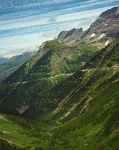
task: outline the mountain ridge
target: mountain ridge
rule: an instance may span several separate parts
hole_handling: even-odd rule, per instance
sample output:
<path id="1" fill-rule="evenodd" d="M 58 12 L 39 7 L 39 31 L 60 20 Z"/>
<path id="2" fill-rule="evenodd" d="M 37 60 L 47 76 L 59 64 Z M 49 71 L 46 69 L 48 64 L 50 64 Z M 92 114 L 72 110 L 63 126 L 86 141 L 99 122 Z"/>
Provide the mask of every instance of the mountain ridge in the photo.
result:
<path id="1" fill-rule="evenodd" d="M 68 37 L 63 36 L 64 32 L 67 33 L 71 31 L 67 31 L 61 32 L 58 36 L 58 40 L 60 40 L 69 44 L 80 43 L 82 43 L 92 45 L 98 46 L 100 49 L 105 47 L 107 45 L 112 42 L 112 40 L 116 37 L 116 33 L 119 32 L 119 21 L 118 23 L 119 18 L 119 14 L 118 12 L 119 6 L 115 7 L 114 7 L 106 11 L 101 13 L 101 14 L 97 19 L 97 20 L 92 23 L 89 28 L 85 31 L 84 32 L 82 28 L 76 30 L 78 34 L 74 35 L 76 34 L 69 35 Z M 78 33 L 79 32 L 77 30 L 78 30 L 82 31 Z M 63 38 L 60 38 L 61 37 Z"/>
<path id="2" fill-rule="evenodd" d="M 8 59 L 4 62 L 1 64 L 0 65 L 0 84 L 2 82 L 15 71 L 19 68 L 22 64 L 33 56 L 34 56 L 36 52 L 24 52 L 24 53 L 20 55 L 14 56 L 12 58 Z"/>

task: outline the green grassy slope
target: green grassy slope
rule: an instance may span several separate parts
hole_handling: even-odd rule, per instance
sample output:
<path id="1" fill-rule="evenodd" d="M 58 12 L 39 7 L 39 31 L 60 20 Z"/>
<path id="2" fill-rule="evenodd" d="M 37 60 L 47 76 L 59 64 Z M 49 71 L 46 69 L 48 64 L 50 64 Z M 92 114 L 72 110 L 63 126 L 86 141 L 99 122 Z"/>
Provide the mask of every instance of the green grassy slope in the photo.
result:
<path id="1" fill-rule="evenodd" d="M 23 114 L 27 116 L 33 117 L 46 119 L 46 120 L 51 118 L 54 117 L 60 116 L 61 118 L 68 114 L 69 114 L 74 111 L 76 107 L 82 106 L 80 108 L 81 110 L 85 103 L 88 103 L 92 98 L 92 94 L 95 90 L 97 88 L 102 85 L 115 75 L 117 72 L 118 74 L 119 66 L 118 68 L 119 57 L 118 53 L 119 45 L 118 38 L 117 38 L 107 47 L 100 52 L 87 63 L 81 70 L 82 71 L 77 71 L 74 75 L 68 78 L 68 79 L 57 85 L 49 91 L 42 96 L 40 96 L 36 103 L 29 107 L 25 113 Z M 49 116 L 49 112 L 50 110 L 50 114 Z"/>
<path id="2" fill-rule="evenodd" d="M 61 125 L 57 130 L 53 131 L 54 134 L 52 144 L 58 148 L 55 149 L 73 149 L 77 150 L 79 149 L 84 150 L 89 149 L 93 150 L 93 149 L 97 150 L 101 149 L 108 150 L 118 149 L 119 147 L 119 100 L 119 94 L 118 90 L 119 88 L 119 73 L 117 73 L 117 74 L 105 83 L 104 84 L 100 86 L 91 93 L 91 97 L 90 101 L 86 101 L 78 106 L 77 107 L 71 114 L 64 118 L 56 121 L 61 122 L 60 125 Z M 75 95 L 73 98 L 75 99 Z"/>
<path id="3" fill-rule="evenodd" d="M 2 138 L 12 142 L 14 144 L 19 145 L 23 147 L 27 146 L 34 147 L 38 147 L 50 150 L 73 150 L 88 150 L 86 149 L 95 150 L 113 150 L 119 149 L 119 97 L 119 38 L 117 38 L 107 47 L 103 49 L 94 57 L 79 71 L 78 71 L 73 75 L 60 83 L 53 88 L 44 94 L 46 95 L 41 95 L 37 101 L 24 112 L 24 116 L 35 119 L 35 116 L 38 120 L 37 121 L 33 120 L 27 120 L 14 116 L 10 116 L 1 114 L 0 120 L 2 120 L 2 124 L 0 126 L 2 130 L 7 132 L 1 135 Z"/>
<path id="4" fill-rule="evenodd" d="M 0 114 L 0 138 L 1 136 L 0 143 L 0 148 L 2 148 L 2 150 L 31 150 L 31 148 L 32 146 L 32 149 L 37 150 L 37 148 L 39 148 L 38 150 L 43 150 L 43 146 L 45 148 L 47 148 L 48 142 L 46 138 L 45 141 L 43 137 L 40 139 L 37 135 L 36 133 L 41 131 L 40 130 L 42 129 L 39 129 L 38 130 L 37 125 L 41 124 L 40 125 L 39 128 L 41 128 L 40 127 L 45 128 L 45 125 L 43 123 L 37 123 L 37 124 L 24 119 L 19 117 L 6 115 L 2 114 Z M 48 137 L 47 136 L 46 131 L 45 133 L 44 131 L 45 137 Z M 42 133 L 39 133 L 39 134 L 40 135 Z M 33 133 L 34 135 L 31 134 Z M 34 129 L 35 127 L 35 131 Z M 47 142 L 45 143 L 43 142 Z"/>
<path id="5" fill-rule="evenodd" d="M 46 42 L 43 48 L 43 51 L 46 51 L 46 55 L 45 53 L 41 58 L 41 55 L 39 54 L 35 56 L 24 64 L 14 73 L 5 80 L 1 86 L 1 92 L 0 90 L 1 96 L 1 101 L 3 101 L 1 107 L 2 112 L 13 113 L 21 113 L 21 114 L 33 103 L 38 100 L 41 95 L 44 95 L 45 92 L 71 75 L 76 71 L 80 69 L 91 57 L 97 53 L 97 51 L 96 47 L 87 46 L 83 45 L 77 45 L 69 46 L 61 43 L 57 41 L 48 41 L 50 42 Z"/>

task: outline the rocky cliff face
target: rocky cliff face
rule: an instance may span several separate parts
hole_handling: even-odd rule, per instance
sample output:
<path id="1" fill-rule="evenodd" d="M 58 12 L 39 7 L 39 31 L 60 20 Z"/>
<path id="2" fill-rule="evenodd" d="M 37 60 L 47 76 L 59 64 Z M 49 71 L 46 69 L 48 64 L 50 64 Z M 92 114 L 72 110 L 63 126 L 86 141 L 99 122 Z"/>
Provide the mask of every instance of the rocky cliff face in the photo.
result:
<path id="1" fill-rule="evenodd" d="M 118 14 L 119 7 L 115 7 L 113 8 L 108 10 L 102 13 L 95 22 L 91 24 L 90 28 L 86 31 L 85 32 L 82 37 L 79 41 L 79 42 L 83 42 L 88 44 L 92 44 L 96 45 L 101 48 L 106 46 L 115 38 L 117 33 L 119 30 L 119 12 Z"/>
<path id="2" fill-rule="evenodd" d="M 100 34 L 104 34 L 111 38 L 111 37 L 115 36 L 113 37 L 116 37 L 117 30 L 119 30 L 119 15 L 118 11 L 119 7 L 114 7 L 116 8 L 113 8 L 109 10 L 106 10 L 108 11 L 102 13 L 99 17 L 90 27 L 88 31 L 88 35 L 94 33 L 95 33 L 95 35 L 96 36 L 97 36 L 96 34 Z M 114 34 L 111 34 L 112 33 Z"/>
<path id="3" fill-rule="evenodd" d="M 65 43 L 70 43 L 71 44 L 75 42 L 80 36 L 81 38 L 81 36 L 83 33 L 83 29 L 82 28 L 78 29 L 72 28 L 74 29 L 72 29 L 68 31 L 63 31 L 59 34 L 57 39 L 60 40 L 61 40 Z"/>
<path id="4" fill-rule="evenodd" d="M 58 39 L 58 40 L 62 40 L 62 41 L 67 43 L 69 44 L 80 43 L 92 45 L 99 46 L 97 47 L 102 48 L 106 46 L 115 38 L 117 33 L 119 30 L 119 7 L 115 7 L 113 8 L 108 10 L 102 13 L 95 22 L 91 24 L 90 28 L 84 32 L 82 28 L 78 29 L 73 29 L 69 31 L 64 31 L 59 34 Z"/>

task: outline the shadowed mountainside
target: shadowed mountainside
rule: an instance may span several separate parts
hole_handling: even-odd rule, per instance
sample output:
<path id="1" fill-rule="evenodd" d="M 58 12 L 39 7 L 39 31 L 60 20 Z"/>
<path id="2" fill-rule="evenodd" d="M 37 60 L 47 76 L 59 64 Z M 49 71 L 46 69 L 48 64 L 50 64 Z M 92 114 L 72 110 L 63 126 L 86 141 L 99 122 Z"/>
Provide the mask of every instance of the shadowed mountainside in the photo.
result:
<path id="1" fill-rule="evenodd" d="M 36 52 L 26 52 L 21 55 L 15 56 L 9 59 L 6 59 L 6 61 L 0 64 L 0 83 L 4 81 L 7 77 L 17 70 L 21 65 L 33 56 L 34 56 Z"/>

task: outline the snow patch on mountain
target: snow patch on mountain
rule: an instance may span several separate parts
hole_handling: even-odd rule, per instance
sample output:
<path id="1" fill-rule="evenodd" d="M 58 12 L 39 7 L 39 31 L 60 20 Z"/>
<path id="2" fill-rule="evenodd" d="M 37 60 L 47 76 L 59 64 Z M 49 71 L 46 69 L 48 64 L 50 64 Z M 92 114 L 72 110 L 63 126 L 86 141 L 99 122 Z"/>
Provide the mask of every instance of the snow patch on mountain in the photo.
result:
<path id="1" fill-rule="evenodd" d="M 105 42 L 105 46 L 106 46 L 110 43 L 109 42 L 110 41 Z"/>
<path id="2" fill-rule="evenodd" d="M 104 37 L 105 35 L 106 34 L 102 34 L 98 39 L 98 40 Z"/>
<path id="3" fill-rule="evenodd" d="M 92 34 L 91 34 L 90 38 L 91 36 L 91 38 L 97 35 L 94 33 Z"/>
<path id="4" fill-rule="evenodd" d="M 105 24 L 106 27 L 108 24 Z"/>

